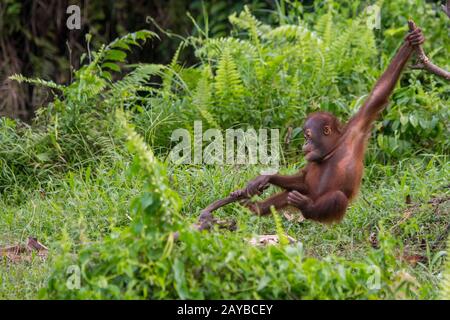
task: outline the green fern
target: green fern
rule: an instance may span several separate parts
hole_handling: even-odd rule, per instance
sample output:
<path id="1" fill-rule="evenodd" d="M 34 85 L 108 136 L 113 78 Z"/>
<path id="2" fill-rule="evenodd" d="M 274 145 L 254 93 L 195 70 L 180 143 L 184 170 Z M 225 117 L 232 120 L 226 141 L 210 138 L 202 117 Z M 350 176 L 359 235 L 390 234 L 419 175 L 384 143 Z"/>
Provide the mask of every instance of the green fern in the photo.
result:
<path id="1" fill-rule="evenodd" d="M 226 47 L 223 51 L 217 67 L 217 74 L 215 78 L 215 82 L 216 94 L 222 102 L 231 102 L 235 101 L 243 96 L 244 90 L 243 84 L 238 71 L 235 63 L 228 47 Z"/>
<path id="2" fill-rule="evenodd" d="M 329 8 L 327 13 L 319 17 L 315 25 L 315 29 L 320 37 L 321 37 L 323 44 L 323 46 L 328 47 L 331 42 L 335 33 L 334 32 L 333 14 L 331 8 Z"/>
<path id="3" fill-rule="evenodd" d="M 193 98 L 193 103 L 202 116 L 212 128 L 220 128 L 220 126 L 215 119 L 215 118 L 209 111 L 212 99 L 211 87 L 209 82 L 212 77 L 211 72 L 209 68 L 205 68 L 202 73 L 202 75 L 198 82 Z"/>
<path id="4" fill-rule="evenodd" d="M 222 54 L 224 48 L 227 47 L 231 53 L 237 56 L 242 56 L 248 59 L 254 60 L 258 54 L 258 50 L 252 43 L 247 40 L 234 38 L 232 37 L 225 38 L 210 38 L 194 44 L 196 46 L 195 55 L 201 59 L 212 60 L 214 61 L 219 59 Z"/>
<path id="5" fill-rule="evenodd" d="M 263 53 L 263 49 L 260 38 L 261 38 L 262 34 L 269 32 L 271 29 L 271 27 L 262 23 L 253 16 L 250 11 L 246 4 L 243 11 L 237 17 L 235 13 L 229 17 L 230 23 L 238 27 L 239 28 L 247 31 L 250 37 L 250 39 L 253 44 L 258 50 L 259 58 L 262 59 Z"/>
<path id="6" fill-rule="evenodd" d="M 331 8 L 327 13 L 318 19 L 315 28 L 321 40 L 318 45 L 313 48 L 313 52 L 309 52 L 313 57 L 311 64 L 315 71 L 313 75 L 314 87 L 319 88 L 324 87 L 328 88 L 326 94 L 330 95 L 332 89 L 339 95 L 339 90 L 337 84 L 337 78 L 341 79 L 349 76 L 354 71 L 362 72 L 363 65 L 371 63 L 371 59 L 376 56 L 375 39 L 373 33 L 364 23 L 364 13 L 348 22 L 335 23 Z M 336 30 L 343 30 L 337 34 Z"/>
<path id="7" fill-rule="evenodd" d="M 111 85 L 111 91 L 115 96 L 120 95 L 125 95 L 129 96 L 133 94 L 138 91 L 148 91 L 150 88 L 146 85 L 150 79 L 154 75 L 161 75 L 162 65 L 154 64 L 138 64 L 133 71 L 128 74 L 121 80 L 116 82 Z"/>
<path id="8" fill-rule="evenodd" d="M 241 29 L 248 31 L 251 39 L 256 47 L 260 48 L 260 41 L 259 37 L 263 32 L 267 32 L 270 27 L 264 25 L 253 16 L 249 10 L 248 6 L 244 6 L 244 10 L 237 17 L 236 13 L 230 15 L 229 20 L 231 24 Z"/>
<path id="9" fill-rule="evenodd" d="M 262 35 L 263 38 L 269 41 L 284 42 L 298 41 L 302 42 L 306 40 L 309 41 L 313 41 L 317 45 L 321 41 L 317 34 L 308 29 L 306 26 L 300 25 L 295 25 L 288 24 L 279 26 Z"/>
<path id="10" fill-rule="evenodd" d="M 125 62 L 127 55 L 126 51 L 131 51 L 131 46 L 140 46 L 139 40 L 142 44 L 143 43 L 150 39 L 155 38 L 159 38 L 157 34 L 153 32 L 146 30 L 142 30 L 132 33 L 130 33 L 115 40 L 105 47 L 101 48 L 97 54 L 96 59 L 93 64 L 94 65 L 100 62 L 101 67 L 103 76 L 111 80 L 112 78 L 110 72 L 105 70 L 106 69 L 116 72 L 120 72 L 121 68 L 117 63 L 121 62 L 121 63 Z"/>
<path id="11" fill-rule="evenodd" d="M 164 95 L 170 95 L 172 89 L 174 74 L 179 73 L 182 71 L 183 67 L 180 65 L 178 63 L 179 56 L 181 51 L 184 47 L 184 42 L 182 42 L 178 47 L 171 61 L 171 62 L 165 70 L 162 81 L 162 90 Z"/>
<path id="12" fill-rule="evenodd" d="M 19 74 L 15 74 L 11 76 L 10 75 L 9 79 L 14 80 L 20 83 L 25 83 L 42 86 L 62 91 L 66 88 L 62 85 L 57 84 L 53 81 L 49 81 L 37 78 L 29 78 L 25 77 Z"/>
<path id="13" fill-rule="evenodd" d="M 314 62 L 314 67 L 316 70 L 320 70 L 320 72 L 316 72 L 315 80 L 320 86 L 323 81 L 334 81 L 333 59 L 333 55 L 328 52 L 332 52 L 331 48 L 332 42 L 335 38 L 333 18 L 332 12 L 329 10 L 326 14 L 319 18 L 315 28 L 318 34 L 321 38 L 320 45 L 316 49 L 315 57 Z M 337 60 L 341 58 L 336 56 Z"/>

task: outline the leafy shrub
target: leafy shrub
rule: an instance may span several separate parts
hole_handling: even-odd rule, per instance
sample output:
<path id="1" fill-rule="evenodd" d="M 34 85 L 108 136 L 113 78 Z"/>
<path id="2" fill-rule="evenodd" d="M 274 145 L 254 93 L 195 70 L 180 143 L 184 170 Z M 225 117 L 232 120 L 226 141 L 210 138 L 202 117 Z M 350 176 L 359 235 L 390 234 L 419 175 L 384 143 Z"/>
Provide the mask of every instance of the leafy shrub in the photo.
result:
<path id="1" fill-rule="evenodd" d="M 146 103 L 147 109 L 151 109 L 150 124 L 161 118 L 168 120 L 164 130 L 155 133 L 151 138 L 152 146 L 159 150 L 171 149 L 166 135 L 178 127 L 191 128 L 194 120 L 202 119 L 209 126 L 225 128 L 241 126 L 280 128 L 284 134 L 289 127 L 298 128 L 292 138 L 298 141 L 301 123 L 307 114 L 318 109 L 329 111 L 346 120 L 358 109 L 402 41 L 407 29 L 408 10 L 431 39 L 426 45 L 437 63 L 445 67 L 447 62 L 443 53 L 437 54 L 450 45 L 444 32 L 433 30 L 445 30 L 447 21 L 444 17 L 436 19 L 432 4 L 420 4 L 401 1 L 382 4 L 382 31 L 369 29 L 366 23 L 367 17 L 362 3 L 355 4 L 350 11 L 347 6 L 333 2 L 311 14 L 303 13 L 302 21 L 295 16 L 281 20 L 279 25 L 271 26 L 258 21 L 247 7 L 241 13 L 231 15 L 229 19 L 235 31 L 228 37 L 214 38 L 200 36 L 187 38 L 183 47 L 187 45 L 193 46 L 200 63 L 192 68 L 178 64 L 178 50 L 164 77 L 163 85 Z M 413 152 L 432 151 L 445 154 L 448 149 L 448 127 L 445 122 L 449 115 L 445 106 L 449 101 L 449 85 L 443 80 L 423 72 L 406 70 L 392 98 L 391 106 L 382 114 L 382 121 L 376 124 L 374 134 L 377 138 L 371 149 L 371 158 L 387 159 L 407 156 Z M 288 154 L 296 154 L 296 150 L 287 148 Z"/>
<path id="2" fill-rule="evenodd" d="M 101 161 L 107 162 L 115 159 L 117 151 L 113 137 L 115 125 L 110 115 L 131 93 L 140 90 L 139 85 L 148 80 L 149 76 L 158 70 L 159 66 L 139 66 L 121 81 L 111 82 L 111 75 L 107 70 L 120 71 L 118 64 L 124 60 L 126 55 L 125 51 L 132 45 L 138 45 L 138 41 L 144 41 L 155 35 L 147 31 L 140 31 L 120 38 L 93 54 L 93 60 L 75 72 L 74 81 L 65 87 L 52 82 L 39 79 L 28 79 L 17 74 L 11 78 L 21 82 L 43 85 L 58 91 L 60 94 L 45 108 L 40 109 L 31 127 L 8 119 L 0 119 L 0 128 L 2 135 L 0 142 L 0 192 L 10 192 L 9 188 L 17 184 L 27 188 L 46 183 L 52 176 L 83 167 L 93 166 Z"/>

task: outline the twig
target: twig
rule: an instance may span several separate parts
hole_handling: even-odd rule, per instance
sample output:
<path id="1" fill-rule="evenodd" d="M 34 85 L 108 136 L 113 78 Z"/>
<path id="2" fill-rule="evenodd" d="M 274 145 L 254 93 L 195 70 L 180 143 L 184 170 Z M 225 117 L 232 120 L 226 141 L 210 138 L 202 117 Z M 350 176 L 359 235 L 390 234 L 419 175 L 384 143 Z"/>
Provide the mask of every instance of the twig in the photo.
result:
<path id="1" fill-rule="evenodd" d="M 286 134 L 285 139 L 284 141 L 286 145 L 289 145 L 291 141 L 293 131 L 293 127 L 289 126 Z"/>
<path id="2" fill-rule="evenodd" d="M 444 12 L 446 13 L 449 18 L 450 18 L 450 0 L 447 0 L 447 4 L 446 5 L 442 5 L 441 7 Z"/>
<path id="3" fill-rule="evenodd" d="M 416 50 L 417 58 L 419 62 L 411 67 L 411 68 L 416 69 L 422 69 L 441 77 L 445 79 L 450 81 L 450 72 L 447 71 L 432 63 L 428 57 L 426 55 L 421 45 L 420 45 L 418 46 L 417 46 L 415 50 Z M 409 26 L 409 30 L 411 31 L 415 29 L 416 27 L 415 23 L 411 20 L 408 22 Z M 449 0 L 447 4 L 447 9 L 450 3 L 450 0 Z"/>

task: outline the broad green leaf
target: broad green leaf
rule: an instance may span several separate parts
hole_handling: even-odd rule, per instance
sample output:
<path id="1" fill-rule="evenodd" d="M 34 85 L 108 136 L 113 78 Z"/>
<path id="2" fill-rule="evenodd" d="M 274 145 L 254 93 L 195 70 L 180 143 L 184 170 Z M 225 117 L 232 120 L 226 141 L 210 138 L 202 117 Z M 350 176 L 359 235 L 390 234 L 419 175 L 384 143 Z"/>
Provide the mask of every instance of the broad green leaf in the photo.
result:
<path id="1" fill-rule="evenodd" d="M 416 128 L 418 124 L 418 120 L 415 115 L 411 114 L 409 117 L 410 122 L 414 128 Z"/>
<path id="2" fill-rule="evenodd" d="M 107 68 L 114 71 L 119 72 L 120 72 L 120 68 L 117 64 L 109 62 L 107 62 L 102 64 L 102 68 Z"/>
<path id="3" fill-rule="evenodd" d="M 263 289 L 267 286 L 271 279 L 270 277 L 264 276 L 263 276 L 259 282 L 257 289 L 257 291 L 259 291 Z"/>
<path id="4" fill-rule="evenodd" d="M 400 117 L 400 122 L 403 126 L 407 125 L 409 121 L 408 117 L 402 114 Z"/>
<path id="5" fill-rule="evenodd" d="M 120 48 L 126 50 L 131 51 L 131 49 L 126 43 L 122 41 L 119 41 L 112 46 L 114 48 Z"/>
<path id="6" fill-rule="evenodd" d="M 377 142 L 380 147 L 383 148 L 383 135 L 381 134 L 380 133 L 377 137 Z"/>
<path id="7" fill-rule="evenodd" d="M 105 60 L 115 61 L 124 62 L 125 59 L 127 55 L 126 53 L 120 50 L 112 49 L 108 51 L 105 57 Z"/>
<path id="8" fill-rule="evenodd" d="M 112 75 L 107 71 L 102 71 L 101 76 L 102 74 L 102 77 L 107 79 L 111 81 L 112 79 Z"/>
<path id="9" fill-rule="evenodd" d="M 426 119 L 420 118 L 419 121 L 420 126 L 424 129 L 430 128 L 429 127 L 429 123 Z"/>
<path id="10" fill-rule="evenodd" d="M 189 295 L 186 283 L 185 274 L 184 264 L 180 259 L 176 258 L 173 264 L 173 268 L 175 281 L 175 288 L 181 300 L 182 299 L 188 299 Z"/>

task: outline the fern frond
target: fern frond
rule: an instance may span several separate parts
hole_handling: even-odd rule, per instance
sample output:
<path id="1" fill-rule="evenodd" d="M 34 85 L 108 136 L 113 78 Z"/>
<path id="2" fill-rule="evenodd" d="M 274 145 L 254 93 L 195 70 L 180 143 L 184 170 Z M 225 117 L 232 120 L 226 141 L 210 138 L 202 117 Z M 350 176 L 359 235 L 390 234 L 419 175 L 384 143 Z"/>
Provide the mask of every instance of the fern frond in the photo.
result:
<path id="1" fill-rule="evenodd" d="M 230 98 L 235 98 L 239 97 L 243 95 L 244 89 L 237 67 L 228 48 L 225 48 L 219 61 L 218 65 L 216 78 L 215 85 L 217 96 L 223 99 Z"/>
<path id="2" fill-rule="evenodd" d="M 36 85 L 38 85 L 62 91 L 66 88 L 62 85 L 57 84 L 53 81 L 49 81 L 37 78 L 27 78 L 20 74 L 15 74 L 11 76 L 10 75 L 9 79 L 14 80 L 20 83 L 26 83 Z"/>
<path id="3" fill-rule="evenodd" d="M 157 64 L 139 64 L 133 71 L 128 74 L 121 80 L 116 82 L 111 85 L 111 92 L 115 95 L 129 95 L 129 94 L 145 88 L 147 83 L 153 75 L 161 75 L 161 70 L 164 66 Z"/>
<path id="4" fill-rule="evenodd" d="M 209 81 L 211 78 L 211 71 L 206 67 L 202 73 L 202 76 L 198 82 L 193 98 L 193 103 L 203 117 L 211 127 L 216 128 L 220 128 L 220 125 L 216 121 L 213 115 L 208 111 L 210 107 L 211 103 L 211 96 L 212 98 L 211 87 Z"/>
<path id="5" fill-rule="evenodd" d="M 370 59 L 376 55 L 375 40 L 373 32 L 364 23 L 364 19 L 362 15 L 345 24 L 338 24 L 333 21 L 333 16 L 331 10 L 326 14 L 319 18 L 315 27 L 322 40 L 319 46 L 315 46 L 314 52 L 309 53 L 313 58 L 311 62 L 314 71 L 313 78 L 316 87 L 321 87 L 328 84 L 329 90 L 338 90 L 337 79 L 349 77 L 351 72 L 355 71 L 360 72 L 363 67 L 359 62 L 364 61 L 365 64 L 370 63 Z M 335 30 L 344 30 L 338 34 Z"/>
<path id="6" fill-rule="evenodd" d="M 135 32 L 127 34 L 121 37 L 116 39 L 106 46 L 105 51 L 108 51 L 114 49 L 121 49 L 130 50 L 129 44 L 130 45 L 140 46 L 139 41 L 144 42 L 150 39 L 155 38 L 160 38 L 157 34 L 151 31 L 147 30 L 140 30 Z"/>
<path id="7" fill-rule="evenodd" d="M 228 17 L 231 24 L 241 29 L 248 31 L 251 39 L 254 44 L 259 48 L 260 46 L 260 38 L 261 34 L 267 32 L 271 29 L 269 26 L 265 25 L 258 20 L 252 15 L 250 10 L 248 6 L 244 6 L 244 10 L 238 16 L 234 13 Z"/>
<path id="8" fill-rule="evenodd" d="M 331 11 L 328 11 L 327 13 L 320 17 L 319 17 L 317 22 L 315 26 L 315 29 L 320 37 L 321 37 L 323 43 L 323 47 L 327 48 L 330 44 L 333 39 L 334 34 L 333 21 L 333 16 Z"/>
<path id="9" fill-rule="evenodd" d="M 178 47 L 169 65 L 165 70 L 163 77 L 162 86 L 164 94 L 166 95 L 170 94 L 171 90 L 172 90 L 173 78 L 175 73 L 179 73 L 182 71 L 183 67 L 180 65 L 178 63 L 179 56 L 181 51 L 184 47 L 184 42 L 182 42 Z"/>
<path id="10" fill-rule="evenodd" d="M 247 57 L 248 59 L 252 59 L 257 56 L 258 50 L 253 44 L 246 40 L 229 37 L 225 38 L 210 38 L 203 42 L 201 46 L 196 49 L 195 55 L 200 58 L 204 58 L 212 60 L 216 60 L 220 58 L 222 52 L 226 47 L 233 54 Z"/>
<path id="11" fill-rule="evenodd" d="M 294 25 L 286 24 L 271 30 L 263 35 L 262 37 L 267 40 L 272 41 L 301 41 L 306 38 L 311 41 L 313 41 L 317 44 L 322 40 L 318 37 L 316 33 L 311 31 L 306 27 L 302 25 Z"/>
<path id="12" fill-rule="evenodd" d="M 94 66 L 100 64 L 102 69 L 106 68 L 116 72 L 120 72 L 120 66 L 116 63 L 120 62 L 124 62 L 127 56 L 127 51 L 131 51 L 130 46 L 140 46 L 139 40 L 142 43 L 144 43 L 148 40 L 154 38 L 159 38 L 157 34 L 153 32 L 146 30 L 141 30 L 136 32 L 127 34 L 126 35 L 116 39 L 108 45 L 101 48 L 96 54 L 95 60 L 90 64 Z M 107 76 L 108 72 L 105 73 Z"/>

